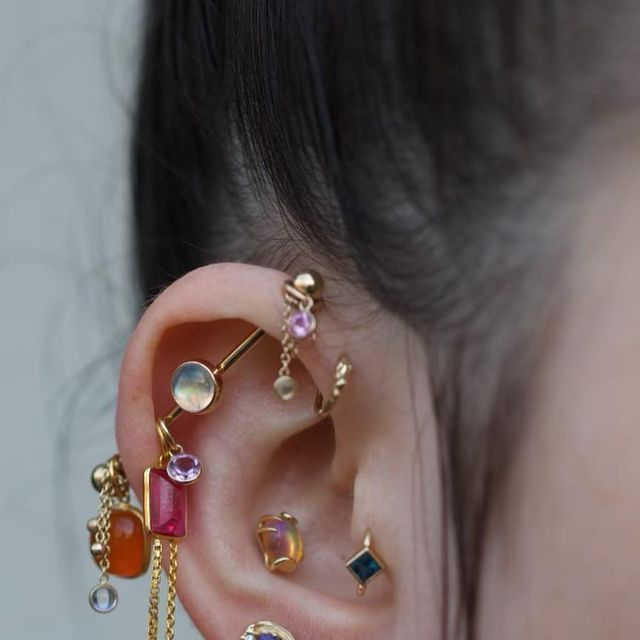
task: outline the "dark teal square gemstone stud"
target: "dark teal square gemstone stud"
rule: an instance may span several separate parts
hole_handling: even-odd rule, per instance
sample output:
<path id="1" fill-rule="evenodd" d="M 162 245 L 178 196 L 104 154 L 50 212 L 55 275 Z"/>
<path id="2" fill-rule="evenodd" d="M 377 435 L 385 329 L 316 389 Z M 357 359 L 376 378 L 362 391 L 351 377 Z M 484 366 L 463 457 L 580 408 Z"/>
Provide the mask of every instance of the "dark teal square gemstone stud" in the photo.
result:
<path id="1" fill-rule="evenodd" d="M 383 562 L 370 547 L 370 533 L 365 539 L 365 544 L 364 548 L 354 555 L 345 565 L 359 583 L 358 590 L 358 595 L 364 595 L 368 583 L 383 571 L 385 567 Z"/>

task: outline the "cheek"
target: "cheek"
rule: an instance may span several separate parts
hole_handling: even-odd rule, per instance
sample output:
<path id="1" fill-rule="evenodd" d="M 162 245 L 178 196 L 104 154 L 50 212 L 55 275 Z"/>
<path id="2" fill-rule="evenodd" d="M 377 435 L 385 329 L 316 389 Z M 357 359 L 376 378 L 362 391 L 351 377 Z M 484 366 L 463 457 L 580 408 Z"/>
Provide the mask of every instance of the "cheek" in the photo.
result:
<path id="1" fill-rule="evenodd" d="M 495 640 L 515 638 L 571 638 L 590 639 L 634 637 L 640 627 L 638 599 L 640 584 L 640 359 L 640 296 L 637 259 L 611 259 L 612 280 L 591 279 L 583 297 L 577 299 L 563 322 L 534 387 L 533 411 L 525 427 L 526 435 L 513 466 L 503 501 L 493 514 L 484 569 L 481 606 L 481 638 Z"/>

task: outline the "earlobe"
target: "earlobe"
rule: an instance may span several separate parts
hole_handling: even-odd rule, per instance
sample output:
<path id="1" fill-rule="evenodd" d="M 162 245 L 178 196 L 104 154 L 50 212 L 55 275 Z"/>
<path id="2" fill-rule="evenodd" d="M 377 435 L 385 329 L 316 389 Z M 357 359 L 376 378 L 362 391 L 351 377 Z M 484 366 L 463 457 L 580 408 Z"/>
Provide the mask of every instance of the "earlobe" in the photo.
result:
<path id="1" fill-rule="evenodd" d="M 119 394 L 117 434 L 122 460 L 138 497 L 143 495 L 142 480 L 145 469 L 158 468 L 158 458 L 172 454 L 170 440 L 162 451 L 155 417 L 165 417 L 164 426 L 176 445 L 197 456 L 203 467 L 202 478 L 189 490 L 189 537 L 181 544 L 178 589 L 184 605 L 205 637 L 237 637 L 250 618 L 292 621 L 296 637 L 356 638 L 393 627 L 391 581 L 380 579 L 365 600 L 358 600 L 345 565 L 356 543 L 351 531 L 379 527 L 371 520 L 385 520 L 385 504 L 376 510 L 357 504 L 368 481 L 366 448 L 385 447 L 375 436 L 385 432 L 369 423 L 369 440 L 355 452 L 341 448 L 353 446 L 346 430 L 361 431 L 357 415 L 371 415 L 361 404 L 367 392 L 343 394 L 352 363 L 337 358 L 346 345 L 335 338 L 349 331 L 331 326 L 329 317 L 322 319 L 322 331 L 334 339 L 320 338 L 300 349 L 300 361 L 293 364 L 299 387 L 296 397 L 284 403 L 272 390 L 273 381 L 280 359 L 284 273 L 242 265 L 215 265 L 193 272 L 167 289 L 147 310 L 132 338 L 123 363 Z M 295 513 L 305 540 L 305 559 L 296 572 L 285 578 L 265 571 L 254 528 L 261 515 L 284 512 Z M 201 407 L 197 394 L 189 399 L 189 375 L 203 374 L 212 388 L 220 384 L 218 367 L 230 351 L 259 328 L 267 334 L 224 378 L 224 398 L 210 414 L 215 389 Z M 332 408 L 330 400 L 341 399 L 334 421 L 318 415 L 318 386 L 328 391 L 323 414 Z M 355 460 L 350 482 L 336 482 L 336 459 Z M 209 362 L 209 366 L 187 372 L 186 379 L 173 375 L 183 362 Z M 171 425 L 174 400 L 196 410 Z M 359 477 L 355 494 L 351 490 L 356 473 Z M 225 615 L 212 615 L 212 602 L 217 610 Z M 390 482 L 392 494 L 399 479 Z M 393 565 L 384 546 L 385 560 Z"/>

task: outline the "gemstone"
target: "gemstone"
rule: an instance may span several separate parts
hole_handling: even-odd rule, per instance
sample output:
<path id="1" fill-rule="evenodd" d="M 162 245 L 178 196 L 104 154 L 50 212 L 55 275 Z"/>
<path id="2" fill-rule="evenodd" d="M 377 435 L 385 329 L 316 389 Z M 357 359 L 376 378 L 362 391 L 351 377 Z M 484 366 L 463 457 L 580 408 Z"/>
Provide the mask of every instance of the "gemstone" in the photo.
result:
<path id="1" fill-rule="evenodd" d="M 382 563 L 373 553 L 370 549 L 365 548 L 350 559 L 346 565 L 360 584 L 364 585 L 374 578 L 377 574 L 381 572 L 384 568 Z"/>
<path id="2" fill-rule="evenodd" d="M 183 453 L 172 456 L 167 465 L 167 473 L 172 480 L 181 484 L 190 484 L 196 481 L 200 476 L 202 469 L 200 461 L 195 455 Z"/>
<path id="3" fill-rule="evenodd" d="M 296 527 L 297 522 L 293 517 L 286 514 L 279 516 L 265 516 L 258 522 L 258 538 L 263 554 L 266 566 L 269 570 L 286 573 L 294 571 L 303 558 L 303 546 L 302 539 Z"/>
<path id="4" fill-rule="evenodd" d="M 242 637 L 242 640 L 294 640 L 290 632 L 280 626 L 268 621 L 262 621 L 250 625 L 245 631 Z"/>
<path id="5" fill-rule="evenodd" d="M 132 506 L 126 505 L 114 506 L 110 514 L 109 564 L 109 572 L 114 575 L 125 578 L 132 578 L 142 575 L 146 570 L 149 560 L 149 547 L 142 514 Z M 92 532 L 90 540 L 91 544 L 95 543 L 97 530 Z M 102 557 L 100 553 L 95 559 L 98 566 Z"/>
<path id="6" fill-rule="evenodd" d="M 190 361 L 182 364 L 176 369 L 172 377 L 171 386 L 171 393 L 177 405 L 186 412 L 193 413 L 200 413 L 209 409 L 217 398 L 219 391 L 219 386 L 211 369 L 203 363 L 195 361 Z"/>
<path id="7" fill-rule="evenodd" d="M 102 613 L 109 613 L 115 609 L 118 603 L 118 595 L 116 590 L 112 585 L 106 582 L 97 585 L 90 591 L 89 596 L 90 605 L 95 612 Z"/>
<path id="8" fill-rule="evenodd" d="M 297 382 L 293 377 L 286 375 L 278 376 L 273 385 L 274 392 L 283 400 L 287 401 L 292 399 L 294 397 L 297 390 Z"/>
<path id="9" fill-rule="evenodd" d="M 157 536 L 169 538 L 183 538 L 186 534 L 187 506 L 186 485 L 177 483 L 172 480 L 164 468 L 150 468 L 145 471 L 145 523 L 149 531 Z"/>
<path id="10" fill-rule="evenodd" d="M 292 337 L 298 340 L 305 338 L 314 332 L 316 328 L 316 320 L 314 315 L 310 311 L 304 310 L 298 310 L 291 314 L 288 320 L 288 326 Z"/>

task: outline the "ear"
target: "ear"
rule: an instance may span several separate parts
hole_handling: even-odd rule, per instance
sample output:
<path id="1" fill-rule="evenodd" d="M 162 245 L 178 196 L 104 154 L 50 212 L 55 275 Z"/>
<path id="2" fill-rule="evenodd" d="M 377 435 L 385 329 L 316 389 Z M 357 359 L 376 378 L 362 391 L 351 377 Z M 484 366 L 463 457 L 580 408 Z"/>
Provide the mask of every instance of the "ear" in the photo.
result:
<path id="1" fill-rule="evenodd" d="M 436 451 L 428 399 L 410 405 L 410 376 L 405 355 L 406 332 L 384 314 L 363 323 L 364 303 L 343 304 L 335 283 L 328 282 L 324 309 L 318 313 L 318 339 L 303 341 L 294 371 L 300 387 L 294 399 L 284 403 L 271 389 L 278 370 L 285 273 L 264 268 L 235 264 L 207 266 L 189 274 L 165 290 L 146 311 L 132 337 L 123 361 L 117 413 L 117 437 L 122 460 L 135 492 L 141 496 L 143 471 L 156 463 L 160 450 L 153 417 L 166 414 L 173 405 L 168 385 L 174 369 L 185 360 L 202 359 L 216 363 L 255 327 L 262 327 L 268 335 L 225 376 L 225 396 L 214 412 L 206 415 L 185 415 L 171 427 L 175 440 L 201 460 L 205 471 L 198 483 L 189 488 L 189 533 L 180 545 L 179 598 L 201 632 L 207 638 L 237 637 L 250 623 L 268 618 L 290 629 L 298 639 L 329 638 L 397 637 L 404 620 L 416 621 L 415 596 L 425 598 L 418 609 L 432 621 L 433 609 L 425 605 L 438 599 L 432 588 L 440 565 L 416 573 L 416 567 L 425 562 L 423 547 L 437 553 L 438 517 L 415 535 L 414 508 L 416 452 L 424 445 L 433 459 Z M 267 572 L 256 543 L 255 528 L 260 516 L 283 511 L 296 515 L 305 545 L 305 557 L 295 573 L 284 576 Z M 388 570 L 370 586 L 364 599 L 356 596 L 356 583 L 343 564 L 361 545 L 367 527 L 373 532 L 375 548 L 385 561 Z M 313 408 L 318 388 L 326 395 L 332 388 L 335 362 L 346 351 L 355 369 L 331 419 L 320 419 Z M 415 425 L 416 413 L 427 420 L 426 436 L 418 441 Z M 439 513 L 436 502 L 426 506 L 433 515 Z M 426 384 L 422 375 L 417 384 Z"/>

